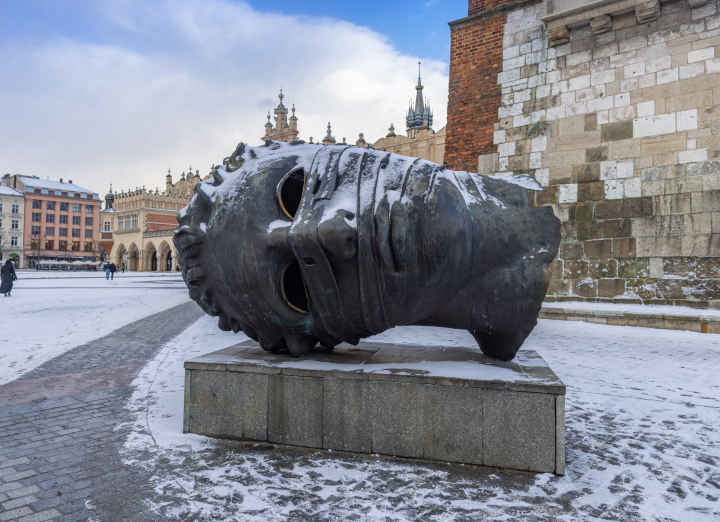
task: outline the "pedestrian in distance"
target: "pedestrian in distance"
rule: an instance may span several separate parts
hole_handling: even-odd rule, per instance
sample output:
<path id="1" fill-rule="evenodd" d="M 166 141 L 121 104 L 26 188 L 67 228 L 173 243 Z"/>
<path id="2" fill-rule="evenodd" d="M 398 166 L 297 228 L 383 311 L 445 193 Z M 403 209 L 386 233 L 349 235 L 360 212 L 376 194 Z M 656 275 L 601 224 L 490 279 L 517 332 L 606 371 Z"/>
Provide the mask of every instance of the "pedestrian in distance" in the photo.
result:
<path id="1" fill-rule="evenodd" d="M 6 297 L 11 295 L 11 290 L 13 286 L 13 281 L 17 280 L 17 278 L 14 267 L 9 258 L 0 270 L 0 293 L 3 293 Z"/>
<path id="2" fill-rule="evenodd" d="M 124 275 L 125 269 L 125 264 L 123 261 L 122 266 L 122 272 Z"/>
<path id="3" fill-rule="evenodd" d="M 114 278 L 114 274 L 117 270 L 116 265 L 113 263 L 111 263 L 109 268 L 111 279 L 112 281 Z"/>
<path id="4" fill-rule="evenodd" d="M 111 265 L 110 263 L 106 263 L 105 266 L 105 270 L 106 280 L 110 279 L 111 271 L 110 267 Z"/>

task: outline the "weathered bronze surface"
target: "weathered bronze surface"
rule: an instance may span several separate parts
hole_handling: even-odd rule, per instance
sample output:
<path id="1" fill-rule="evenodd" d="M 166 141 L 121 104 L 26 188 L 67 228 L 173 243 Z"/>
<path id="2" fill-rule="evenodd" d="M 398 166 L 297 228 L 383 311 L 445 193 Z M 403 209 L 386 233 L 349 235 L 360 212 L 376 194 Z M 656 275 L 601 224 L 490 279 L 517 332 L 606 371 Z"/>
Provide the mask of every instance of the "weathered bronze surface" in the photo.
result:
<path id="1" fill-rule="evenodd" d="M 485 355 L 510 361 L 534 327 L 550 280 L 548 266 L 558 252 L 561 225 L 550 208 L 529 207 L 528 190 L 542 190 L 530 176 L 504 178 L 454 171 L 424 160 L 346 145 L 323 146 L 296 142 L 288 144 L 267 141 L 263 147 L 249 147 L 242 143 L 213 173 L 214 179 L 197 184 L 191 203 L 178 214 L 179 225 L 174 237 L 184 278 L 193 299 L 211 316 L 218 316 L 220 329 L 244 332 L 270 353 L 286 349 L 294 356 L 304 356 L 319 344 L 329 349 L 341 342 L 357 344 L 359 340 L 399 325 L 429 325 L 470 330 Z"/>

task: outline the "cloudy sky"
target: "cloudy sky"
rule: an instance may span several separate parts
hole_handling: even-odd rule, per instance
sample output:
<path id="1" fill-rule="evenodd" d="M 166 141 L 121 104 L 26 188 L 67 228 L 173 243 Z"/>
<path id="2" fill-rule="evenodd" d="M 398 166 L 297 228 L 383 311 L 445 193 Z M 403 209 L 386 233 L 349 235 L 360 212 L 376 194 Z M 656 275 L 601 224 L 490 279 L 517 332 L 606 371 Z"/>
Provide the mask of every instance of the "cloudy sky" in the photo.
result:
<path id="1" fill-rule="evenodd" d="M 417 62 L 422 59 L 423 83 L 435 114 L 435 130 L 445 124 L 449 53 L 449 22 L 467 15 L 467 0 L 410 0 L 350 2 L 343 0 L 296 1 L 226 0 L 4 0 L 0 1 L 0 173 L 19 173 L 54 179 L 65 178 L 104 195 L 111 182 L 116 191 L 143 186 L 161 189 L 168 167 L 176 178 L 191 165 L 204 175 L 233 150 L 239 141 L 260 144 L 267 112 L 277 106 L 277 93 L 282 86 L 286 105 L 296 104 L 301 139 L 322 138 L 330 120 L 335 138 L 354 142 L 361 131 L 370 142 L 385 135 L 390 122 L 404 132 L 404 115 L 417 78 Z"/>

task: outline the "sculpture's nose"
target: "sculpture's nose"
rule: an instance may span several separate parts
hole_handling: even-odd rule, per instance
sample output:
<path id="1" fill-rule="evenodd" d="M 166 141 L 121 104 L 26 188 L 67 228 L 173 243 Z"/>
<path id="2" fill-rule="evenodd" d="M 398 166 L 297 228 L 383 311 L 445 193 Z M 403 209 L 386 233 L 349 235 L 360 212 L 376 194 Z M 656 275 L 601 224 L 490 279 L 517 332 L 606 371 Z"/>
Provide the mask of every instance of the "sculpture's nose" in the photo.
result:
<path id="1" fill-rule="evenodd" d="M 355 256 L 357 252 L 356 233 L 356 228 L 351 224 L 356 216 L 352 213 L 344 210 L 339 210 L 332 218 L 322 222 L 318 227 L 318 237 L 320 244 L 325 251 L 333 257 L 339 260 L 348 260 Z"/>

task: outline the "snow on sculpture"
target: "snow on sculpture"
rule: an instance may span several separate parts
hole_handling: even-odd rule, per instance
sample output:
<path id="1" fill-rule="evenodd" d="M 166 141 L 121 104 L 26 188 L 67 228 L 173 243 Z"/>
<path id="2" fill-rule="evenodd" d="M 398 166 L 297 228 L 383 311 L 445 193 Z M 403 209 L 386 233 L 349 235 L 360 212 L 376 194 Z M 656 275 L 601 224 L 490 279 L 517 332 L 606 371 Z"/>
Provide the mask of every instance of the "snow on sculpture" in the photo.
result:
<path id="1" fill-rule="evenodd" d="M 220 329 L 246 333 L 270 353 L 286 349 L 294 356 L 304 356 L 319 344 L 329 349 L 342 342 L 357 344 L 359 340 L 399 325 L 429 325 L 470 330 L 485 355 L 506 361 L 512 359 L 534 326 L 551 277 L 548 266 L 558 252 L 561 225 L 551 209 L 528 205 L 528 190 L 543 190 L 531 176 L 523 175 L 504 178 L 454 171 L 424 160 L 354 146 L 267 142 L 262 147 L 249 147 L 242 143 L 213 173 L 213 178 L 198 184 L 189 205 L 178 213 L 179 225 L 174 237 L 184 278 L 193 299 L 211 316 L 218 316 Z"/>

